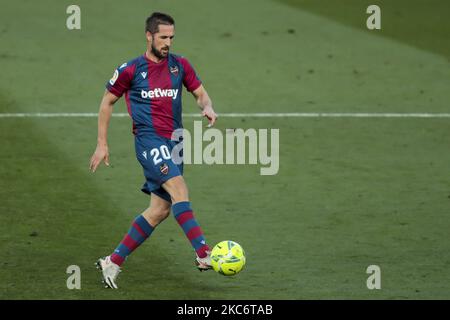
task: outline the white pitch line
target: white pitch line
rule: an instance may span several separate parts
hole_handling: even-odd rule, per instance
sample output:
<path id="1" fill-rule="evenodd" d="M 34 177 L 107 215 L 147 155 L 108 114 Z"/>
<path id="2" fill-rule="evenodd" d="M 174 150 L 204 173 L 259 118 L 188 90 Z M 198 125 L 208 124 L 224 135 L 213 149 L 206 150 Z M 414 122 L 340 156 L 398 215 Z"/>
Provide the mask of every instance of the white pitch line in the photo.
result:
<path id="1" fill-rule="evenodd" d="M 329 113 L 323 112 L 325 113 L 219 113 L 219 117 L 226 118 L 231 118 L 254 117 L 259 118 L 282 117 L 319 118 L 323 117 L 334 118 L 450 118 L 450 113 Z M 76 118 L 81 117 L 94 118 L 98 117 L 98 113 L 0 113 L 0 118 Z M 129 117 L 128 113 L 113 113 L 112 117 Z M 201 115 L 197 113 L 188 113 L 183 115 L 183 117 L 201 117 Z"/>

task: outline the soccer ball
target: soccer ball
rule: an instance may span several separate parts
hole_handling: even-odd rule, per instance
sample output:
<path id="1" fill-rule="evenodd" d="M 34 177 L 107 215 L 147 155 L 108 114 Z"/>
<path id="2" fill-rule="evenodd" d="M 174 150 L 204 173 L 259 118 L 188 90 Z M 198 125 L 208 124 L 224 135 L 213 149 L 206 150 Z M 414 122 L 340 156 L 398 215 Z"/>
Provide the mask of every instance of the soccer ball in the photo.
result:
<path id="1" fill-rule="evenodd" d="M 211 254 L 211 263 L 214 270 L 219 273 L 226 276 L 230 276 L 235 275 L 240 272 L 243 268 L 246 262 L 245 253 L 242 247 L 237 243 L 233 241 L 227 240 L 219 243 L 212 249 Z"/>

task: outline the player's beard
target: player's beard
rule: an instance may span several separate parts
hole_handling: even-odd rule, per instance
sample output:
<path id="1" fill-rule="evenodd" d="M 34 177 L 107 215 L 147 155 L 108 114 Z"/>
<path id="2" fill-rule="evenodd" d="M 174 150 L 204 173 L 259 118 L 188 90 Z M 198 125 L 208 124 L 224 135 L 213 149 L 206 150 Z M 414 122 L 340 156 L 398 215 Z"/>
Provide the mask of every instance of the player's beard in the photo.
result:
<path id="1" fill-rule="evenodd" d="M 162 59 L 166 58 L 169 52 L 169 48 L 167 47 L 163 47 L 167 49 L 167 51 L 165 52 L 159 50 L 155 47 L 154 47 L 152 43 L 151 47 L 151 51 L 157 58 Z"/>

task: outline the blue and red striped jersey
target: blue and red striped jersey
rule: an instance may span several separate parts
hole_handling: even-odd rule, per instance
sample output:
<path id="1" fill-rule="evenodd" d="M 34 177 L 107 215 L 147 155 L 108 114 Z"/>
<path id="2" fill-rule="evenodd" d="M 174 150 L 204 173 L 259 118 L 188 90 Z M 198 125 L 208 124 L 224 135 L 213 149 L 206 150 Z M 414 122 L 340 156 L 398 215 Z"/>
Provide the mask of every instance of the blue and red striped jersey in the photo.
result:
<path id="1" fill-rule="evenodd" d="M 133 131 L 134 135 L 149 134 L 156 134 L 170 139 L 173 131 L 182 127 L 182 105 L 181 100 L 183 84 L 190 93 L 200 87 L 201 83 L 193 68 L 186 58 L 170 53 L 167 58 L 158 63 L 150 61 L 145 54 L 123 64 L 116 69 L 113 76 L 106 85 L 107 90 L 119 98 L 124 94 L 129 114 L 133 121 Z"/>

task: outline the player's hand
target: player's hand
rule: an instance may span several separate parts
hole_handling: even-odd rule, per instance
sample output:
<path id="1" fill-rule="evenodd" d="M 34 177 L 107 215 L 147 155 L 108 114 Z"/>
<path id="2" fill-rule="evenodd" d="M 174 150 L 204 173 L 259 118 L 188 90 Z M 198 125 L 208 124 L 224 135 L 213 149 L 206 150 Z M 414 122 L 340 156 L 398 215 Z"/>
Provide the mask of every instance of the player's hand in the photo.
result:
<path id="1" fill-rule="evenodd" d="M 107 145 L 101 146 L 102 145 L 97 145 L 96 149 L 90 160 L 90 171 L 95 172 L 97 168 L 102 161 L 106 164 L 105 165 L 109 166 L 109 154 L 108 147 Z"/>
<path id="2" fill-rule="evenodd" d="M 203 116 L 207 118 L 209 122 L 208 127 L 212 127 L 215 123 L 218 116 L 214 111 L 212 107 L 206 107 L 202 112 L 202 116 Z"/>

